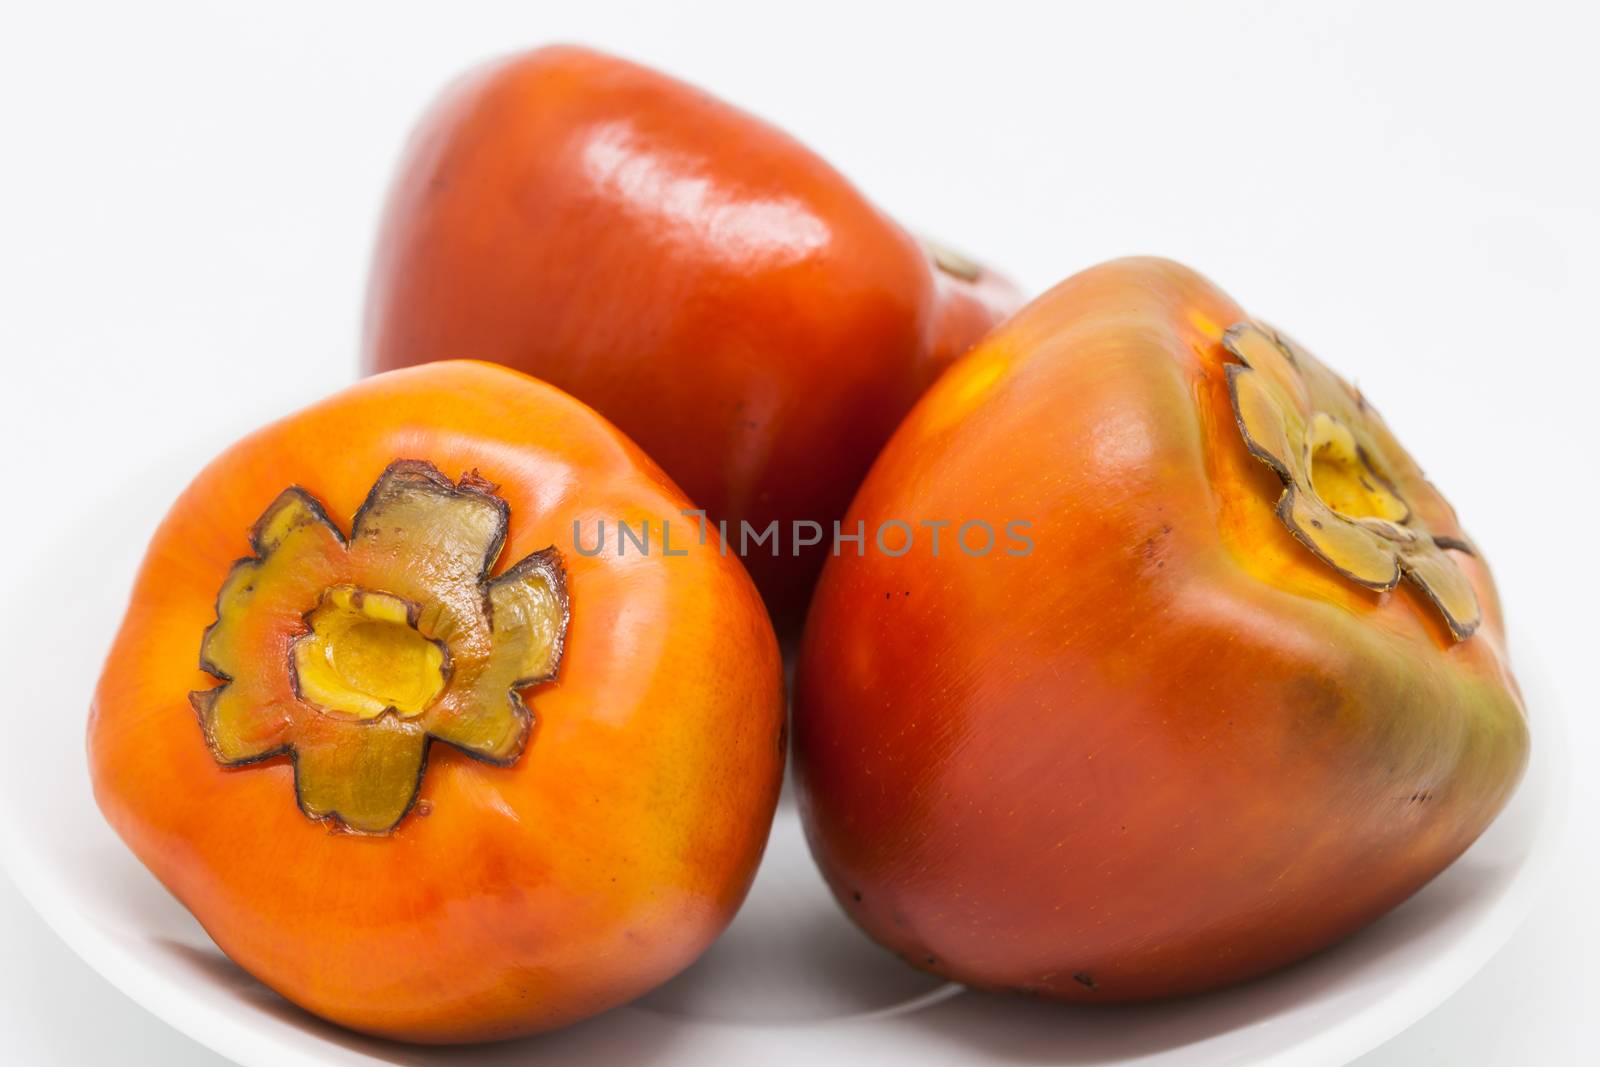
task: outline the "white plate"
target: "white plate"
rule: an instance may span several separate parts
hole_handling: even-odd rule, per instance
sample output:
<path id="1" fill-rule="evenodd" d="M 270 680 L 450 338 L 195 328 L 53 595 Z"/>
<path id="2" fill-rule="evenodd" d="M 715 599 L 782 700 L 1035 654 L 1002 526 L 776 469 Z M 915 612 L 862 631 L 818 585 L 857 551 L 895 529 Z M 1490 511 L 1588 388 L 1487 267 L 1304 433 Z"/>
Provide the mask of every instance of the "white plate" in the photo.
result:
<path id="1" fill-rule="evenodd" d="M 1219 994 L 1138 1008 L 1079 1008 L 973 993 L 914 972 L 868 942 L 838 911 L 811 864 L 792 806 L 783 804 L 752 895 L 728 932 L 693 969 L 640 1001 L 556 1034 L 467 1050 L 411 1047 L 365 1038 L 322 1023 L 274 996 L 220 954 L 184 909 L 144 870 L 103 822 L 91 798 L 83 751 L 84 721 L 91 685 L 122 609 L 135 565 L 157 518 L 199 464 L 174 461 L 61 534 L 8 600 L 6 649 L 27 669 L 8 670 L 7 749 L 14 755 L 0 779 L 0 853 L 19 887 L 51 926 L 93 967 L 145 1008 L 211 1049 L 250 1066 L 474 1064 L 653 1065 L 869 1063 L 972 1064 L 1340 1064 L 1380 1044 L 1437 1005 L 1482 966 L 1525 916 L 1560 841 L 1565 783 L 1561 713 L 1536 661 L 1518 660 L 1534 722 L 1535 750 L 1528 776 L 1507 811 L 1463 858 L 1413 899 L 1358 936 L 1287 971 Z"/>

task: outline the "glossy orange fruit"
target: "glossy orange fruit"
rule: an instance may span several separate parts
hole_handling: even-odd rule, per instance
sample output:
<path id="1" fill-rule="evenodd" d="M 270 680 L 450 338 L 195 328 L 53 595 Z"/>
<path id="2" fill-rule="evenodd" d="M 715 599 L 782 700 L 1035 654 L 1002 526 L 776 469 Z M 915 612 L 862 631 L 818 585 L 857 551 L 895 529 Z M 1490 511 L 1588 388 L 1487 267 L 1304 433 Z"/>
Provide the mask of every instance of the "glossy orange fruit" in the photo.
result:
<path id="1" fill-rule="evenodd" d="M 1080 273 L 1027 306 L 949 371 L 922 399 L 874 465 L 846 519 L 887 533 L 884 550 L 830 559 L 816 593 L 798 666 L 795 730 L 799 796 L 812 848 L 842 906 L 869 934 L 919 967 L 974 985 L 1083 1001 L 1120 1001 L 1190 993 L 1257 975 L 1326 946 L 1401 902 L 1458 856 L 1496 816 L 1521 776 L 1529 740 L 1490 572 L 1450 508 L 1362 395 L 1195 273 L 1168 261 L 1128 259 Z M 924 525 L 907 551 L 900 523 L 947 522 L 939 551 Z"/>
<path id="2" fill-rule="evenodd" d="M 767 541 L 745 560 L 776 619 L 800 619 L 833 528 L 874 456 L 913 401 L 941 370 L 1019 302 L 1010 283 L 958 256 L 927 248 L 878 210 L 836 170 L 791 137 L 695 88 L 639 66 L 584 49 L 558 46 L 527 53 L 474 72 L 452 86 L 421 123 L 400 166 L 382 224 L 368 297 L 365 366 L 375 371 L 457 357 L 497 361 L 549 381 L 596 407 L 638 442 L 737 542 L 744 521 L 758 534 L 778 522 L 779 552 Z M 795 551 L 796 521 L 820 523 L 825 543 Z"/>
<path id="3" fill-rule="evenodd" d="M 236 962 L 297 1005 L 351 1028 L 428 1043 L 499 1038 L 560 1026 L 630 999 L 685 968 L 726 925 L 747 890 L 765 841 L 782 773 L 784 712 L 776 641 L 756 591 L 737 563 L 698 543 L 680 513 L 689 501 L 622 433 L 567 394 L 498 366 L 456 361 L 377 376 L 250 435 L 211 462 L 176 502 L 154 537 L 95 695 L 87 740 L 96 799 L 117 832 Z M 648 555 L 619 540 L 616 522 L 655 538 Z M 664 520 L 676 542 L 661 552 Z"/>

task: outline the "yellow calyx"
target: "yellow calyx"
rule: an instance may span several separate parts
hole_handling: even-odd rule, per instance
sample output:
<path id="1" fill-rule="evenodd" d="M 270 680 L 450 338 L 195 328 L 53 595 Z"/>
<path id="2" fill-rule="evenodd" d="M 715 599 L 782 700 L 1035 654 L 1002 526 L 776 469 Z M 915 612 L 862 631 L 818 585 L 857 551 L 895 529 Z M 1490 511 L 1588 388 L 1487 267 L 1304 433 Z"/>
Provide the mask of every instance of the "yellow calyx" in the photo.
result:
<path id="1" fill-rule="evenodd" d="M 320 606 L 307 617 L 311 630 L 293 646 L 293 662 L 299 695 L 322 712 L 360 719 L 373 719 L 389 710 L 406 719 L 425 711 L 445 688 L 445 650 L 424 636 L 414 627 L 410 606 L 399 597 L 342 584 L 327 591 Z"/>
<path id="2" fill-rule="evenodd" d="M 316 498 L 292 485 L 268 506 L 250 532 L 252 555 L 234 564 L 219 590 L 216 619 L 201 638 L 201 667 L 221 683 L 189 695 L 206 743 L 220 766 L 239 769 L 280 755 L 292 757 L 295 802 L 308 817 L 360 834 L 388 834 L 408 815 L 423 785 L 429 746 L 438 741 L 482 762 L 508 768 L 518 760 L 531 737 L 534 719 L 522 691 L 555 680 L 561 663 L 569 613 L 565 568 L 554 546 L 532 553 L 496 576 L 493 570 L 507 537 L 510 506 L 475 470 L 454 481 L 427 462 L 401 459 L 384 469 L 354 516 L 347 539 Z"/>
<path id="3" fill-rule="evenodd" d="M 1403 577 L 1410 579 L 1440 611 L 1455 641 L 1472 635 L 1482 618 L 1473 584 L 1450 556 L 1449 551 L 1471 552 L 1465 541 L 1453 536 L 1437 537 L 1402 496 L 1389 475 L 1394 459 L 1415 468 L 1359 394 L 1307 353 L 1250 322 L 1234 324 L 1223 334 L 1223 346 L 1240 361 L 1227 367 L 1227 382 L 1236 420 L 1248 450 L 1277 474 L 1284 486 L 1276 507 L 1278 518 L 1301 543 L 1346 578 L 1374 590 L 1392 590 Z M 1417 473 L 1408 485 L 1426 484 Z"/>
<path id="4" fill-rule="evenodd" d="M 1309 425 L 1307 443 L 1311 484 L 1321 500 L 1336 512 L 1353 519 L 1378 519 L 1390 523 L 1403 523 L 1409 516 L 1410 509 L 1396 494 L 1385 478 L 1375 470 L 1348 427 L 1325 412 L 1316 412 Z"/>

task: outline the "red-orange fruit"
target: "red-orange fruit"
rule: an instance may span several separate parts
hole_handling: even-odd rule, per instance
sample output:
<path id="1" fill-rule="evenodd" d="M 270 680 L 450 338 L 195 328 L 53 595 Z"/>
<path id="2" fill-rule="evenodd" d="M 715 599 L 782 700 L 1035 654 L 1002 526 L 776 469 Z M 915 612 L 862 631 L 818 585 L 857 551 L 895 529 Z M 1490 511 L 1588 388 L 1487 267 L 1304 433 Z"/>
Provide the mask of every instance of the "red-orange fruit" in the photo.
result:
<path id="1" fill-rule="evenodd" d="M 740 567 L 674 524 L 674 555 L 619 550 L 615 523 L 649 524 L 654 545 L 687 501 L 647 456 L 591 410 L 558 390 L 501 367 L 457 361 L 376 376 L 250 435 L 212 461 L 175 503 L 153 538 L 94 697 L 87 744 L 96 800 L 113 827 L 233 960 L 292 1002 L 345 1026 L 409 1041 L 450 1042 L 508 1037 L 560 1026 L 633 998 L 685 968 L 728 923 L 750 884 L 769 829 L 783 767 L 784 712 L 777 644 L 757 593 Z M 603 520 L 607 550 L 590 554 Z"/>
<path id="2" fill-rule="evenodd" d="M 925 386 L 1020 300 L 1009 282 L 959 256 L 925 247 L 878 209 L 831 166 L 787 134 L 686 84 L 629 62 L 579 48 L 553 47 L 519 55 L 470 74 L 452 86 L 421 122 L 402 161 L 381 227 L 368 300 L 364 366 L 373 372 L 453 357 L 496 361 L 541 378 L 591 404 L 637 441 L 713 519 L 726 521 L 735 545 L 745 522 L 758 534 L 779 523 L 780 550 L 769 540 L 744 560 L 776 619 L 797 627 L 827 548 L 793 550 L 795 521 L 819 523 L 828 538 L 872 459 Z"/>
<path id="3" fill-rule="evenodd" d="M 925 526 L 904 555 L 877 550 L 830 560 L 816 592 L 798 665 L 795 750 L 801 805 L 813 851 L 842 906 L 873 937 L 918 966 L 972 985 L 1085 1001 L 1123 1001 L 1190 993 L 1255 976 L 1305 956 L 1370 922 L 1423 886 L 1473 842 L 1507 801 L 1524 767 L 1529 739 L 1521 699 L 1508 667 L 1499 605 L 1488 567 L 1448 506 L 1361 393 L 1187 268 L 1159 260 L 1127 260 L 1082 272 L 1027 306 L 955 366 L 926 394 L 879 457 L 850 509 L 848 525 L 947 520 L 939 552 Z M 978 521 L 996 531 L 988 553 L 963 551 L 960 526 Z M 884 542 L 898 552 L 906 535 L 893 527 Z M 964 543 L 975 550 L 987 539 L 974 525 Z"/>

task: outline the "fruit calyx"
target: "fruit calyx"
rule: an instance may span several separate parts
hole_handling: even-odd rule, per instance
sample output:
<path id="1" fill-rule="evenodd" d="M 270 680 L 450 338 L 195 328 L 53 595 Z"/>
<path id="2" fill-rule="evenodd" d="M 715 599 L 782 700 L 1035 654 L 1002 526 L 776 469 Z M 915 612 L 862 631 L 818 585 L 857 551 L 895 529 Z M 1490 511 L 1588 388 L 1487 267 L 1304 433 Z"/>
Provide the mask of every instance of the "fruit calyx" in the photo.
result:
<path id="1" fill-rule="evenodd" d="M 570 610 L 564 566 L 554 547 L 533 553 L 492 580 L 489 576 L 505 541 L 510 509 L 492 485 L 471 472 L 455 483 L 428 462 L 398 459 L 382 472 L 354 518 L 348 542 L 316 499 L 299 486 L 288 488 L 265 510 L 250 533 L 254 554 L 233 565 L 218 594 L 216 619 L 201 639 L 201 666 L 223 684 L 190 694 L 207 743 L 218 763 L 235 768 L 286 754 L 294 763 L 296 799 L 305 815 L 357 833 L 385 834 L 401 822 L 419 794 L 430 741 L 441 740 L 475 758 L 506 767 L 519 759 L 534 721 L 518 690 L 555 679 L 560 666 Z"/>
<path id="2" fill-rule="evenodd" d="M 1349 580 L 1376 590 L 1392 590 L 1404 576 L 1412 581 L 1438 609 L 1456 642 L 1467 639 L 1481 622 L 1481 610 L 1469 579 L 1447 553 L 1472 550 L 1458 538 L 1434 536 L 1388 475 L 1390 464 L 1371 425 L 1378 417 L 1359 394 L 1311 356 L 1276 333 L 1249 321 L 1227 328 L 1221 343 L 1239 362 L 1226 366 L 1228 389 L 1236 422 L 1250 452 L 1274 471 L 1284 485 L 1275 509 L 1280 520 L 1303 545 Z"/>

